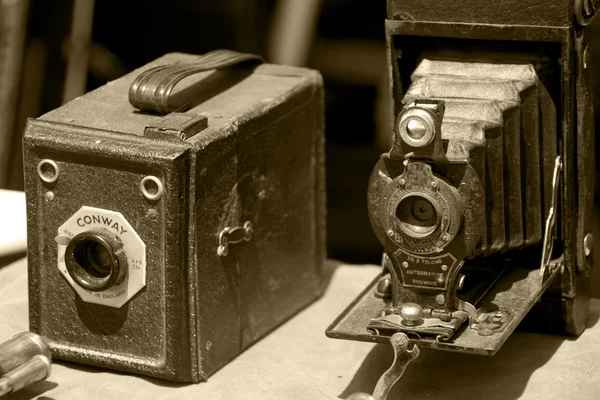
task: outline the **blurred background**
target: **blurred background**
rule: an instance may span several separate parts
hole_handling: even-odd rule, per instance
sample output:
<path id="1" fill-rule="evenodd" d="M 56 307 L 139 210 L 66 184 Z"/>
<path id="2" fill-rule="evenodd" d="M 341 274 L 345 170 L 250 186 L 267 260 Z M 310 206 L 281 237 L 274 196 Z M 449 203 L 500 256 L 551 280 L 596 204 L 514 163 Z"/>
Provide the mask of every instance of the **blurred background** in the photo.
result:
<path id="1" fill-rule="evenodd" d="M 131 0 L 127 1 L 105 0 L 0 0 L 0 187 L 23 191 L 21 136 L 26 118 L 38 116 L 88 91 L 98 87 L 168 52 L 203 53 L 220 48 L 260 54 L 270 62 L 316 68 L 323 74 L 326 94 L 326 109 L 328 228 L 328 257 L 354 263 L 380 263 L 381 247 L 372 233 L 366 210 L 366 191 L 369 175 L 381 153 L 389 148 L 389 131 L 384 29 L 386 0 L 204 0 Z M 600 62 L 600 37 L 592 47 L 592 59 Z M 596 292 L 600 294 L 600 270 L 596 267 Z M 596 100 L 600 100 L 600 78 L 595 81 Z M 600 102 L 596 101 L 596 109 L 600 110 Z M 599 28 L 593 36 L 600 36 Z M 593 233 L 599 239 L 600 232 Z"/>
<path id="2" fill-rule="evenodd" d="M 0 0 L 0 23 L 2 38 L 0 97 L 2 126 L 0 130 L 0 188 L 23 190 L 21 138 L 26 118 L 38 116 L 88 91 L 96 88 L 168 52 L 203 53 L 220 48 L 260 54 L 270 62 L 316 68 L 324 75 L 326 96 L 328 217 L 328 241 L 330 257 L 358 263 L 380 263 L 381 249 L 371 230 L 366 211 L 366 188 L 369 175 L 386 144 L 377 145 L 379 131 L 386 143 L 387 127 L 387 80 L 384 37 L 385 1 L 315 0 L 224 0 L 217 1 L 173 0 L 167 2 L 155 0 L 104 1 L 82 0 Z"/>

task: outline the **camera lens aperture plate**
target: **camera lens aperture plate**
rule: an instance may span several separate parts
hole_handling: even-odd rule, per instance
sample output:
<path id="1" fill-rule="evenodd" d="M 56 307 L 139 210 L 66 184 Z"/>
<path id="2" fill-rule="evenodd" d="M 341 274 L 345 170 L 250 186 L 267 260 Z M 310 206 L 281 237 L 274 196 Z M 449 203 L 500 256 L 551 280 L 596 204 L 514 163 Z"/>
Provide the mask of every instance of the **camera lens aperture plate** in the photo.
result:
<path id="1" fill-rule="evenodd" d="M 387 235 L 398 247 L 414 254 L 431 254 L 440 253 L 455 237 L 459 229 L 462 219 L 462 209 L 458 192 L 443 180 L 434 175 L 429 165 L 421 162 L 409 162 L 406 167 L 404 173 L 389 183 L 383 192 L 381 212 L 383 213 L 381 221 Z"/>
<path id="2" fill-rule="evenodd" d="M 58 268 L 83 301 L 118 308 L 122 306 L 146 285 L 146 245 L 121 213 L 109 210 L 85 206 L 71 216 L 58 230 L 57 242 L 58 246 Z M 114 253 L 114 263 L 111 259 L 110 253 Z"/>

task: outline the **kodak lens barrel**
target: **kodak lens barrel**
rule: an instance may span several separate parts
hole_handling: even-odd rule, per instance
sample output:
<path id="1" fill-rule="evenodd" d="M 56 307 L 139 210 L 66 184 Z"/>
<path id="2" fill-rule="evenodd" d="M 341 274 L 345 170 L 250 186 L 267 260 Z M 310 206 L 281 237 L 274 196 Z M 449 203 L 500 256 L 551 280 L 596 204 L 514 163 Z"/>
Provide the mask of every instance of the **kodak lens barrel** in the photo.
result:
<path id="1" fill-rule="evenodd" d="M 399 226 L 405 233 L 413 237 L 425 237 L 434 233 L 440 222 L 440 215 L 437 210 L 437 207 L 433 204 L 431 200 L 424 196 L 418 195 L 410 195 L 401 200 L 396 210 L 396 216 L 400 222 Z"/>

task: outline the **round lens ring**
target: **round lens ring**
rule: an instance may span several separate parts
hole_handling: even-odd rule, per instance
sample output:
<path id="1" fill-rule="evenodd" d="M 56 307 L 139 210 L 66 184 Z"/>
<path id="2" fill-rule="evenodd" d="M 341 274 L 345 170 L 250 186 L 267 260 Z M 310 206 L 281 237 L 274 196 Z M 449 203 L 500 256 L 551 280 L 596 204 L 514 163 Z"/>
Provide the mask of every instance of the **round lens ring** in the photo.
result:
<path id="1" fill-rule="evenodd" d="M 39 162 L 37 167 L 37 171 L 40 179 L 46 183 L 50 184 L 56 182 L 58 178 L 60 169 L 56 162 L 52 160 L 48 159 L 44 159 Z"/>
<path id="2" fill-rule="evenodd" d="M 424 147 L 431 143 L 435 135 L 435 122 L 431 114 L 427 111 L 423 109 L 415 107 L 416 108 L 411 108 L 402 114 L 399 115 L 396 126 L 401 139 L 408 145 L 415 147 Z"/>
<path id="3" fill-rule="evenodd" d="M 74 257 L 76 262 L 89 274 L 98 278 L 105 278 L 109 276 L 113 267 L 113 260 L 109 251 L 102 243 L 92 240 L 86 240 L 77 244 L 74 251 Z"/>
<path id="4" fill-rule="evenodd" d="M 95 232 L 83 232 L 73 237 L 70 241 L 65 251 L 65 262 L 68 272 L 71 277 L 78 285 L 87 290 L 94 291 L 103 291 L 121 282 L 127 269 L 119 255 L 122 251 L 122 246 L 107 234 Z"/>
<path id="5" fill-rule="evenodd" d="M 398 220 L 400 229 L 410 236 L 416 238 L 421 238 L 426 237 L 434 233 L 439 225 L 441 218 L 436 206 L 431 200 L 422 195 L 416 194 L 404 197 L 398 204 L 396 211 L 396 217 Z"/>

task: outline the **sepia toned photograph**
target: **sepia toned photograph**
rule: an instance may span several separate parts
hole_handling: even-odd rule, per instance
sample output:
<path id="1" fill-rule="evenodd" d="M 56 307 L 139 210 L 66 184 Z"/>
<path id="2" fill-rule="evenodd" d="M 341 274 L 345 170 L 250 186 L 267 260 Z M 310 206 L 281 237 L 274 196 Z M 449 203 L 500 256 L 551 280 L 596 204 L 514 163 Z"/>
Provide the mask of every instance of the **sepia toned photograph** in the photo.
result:
<path id="1" fill-rule="evenodd" d="M 594 132 L 600 103 L 600 4 L 598 0 L 170 0 L 0 0 L 0 399 L 29 400 L 191 399 L 214 400 L 595 400 L 600 399 L 600 266 L 595 267 L 594 236 L 600 237 L 600 161 Z"/>

